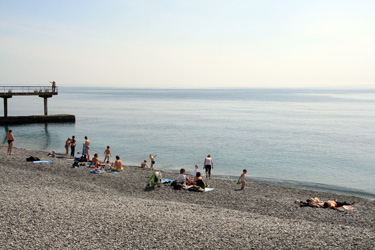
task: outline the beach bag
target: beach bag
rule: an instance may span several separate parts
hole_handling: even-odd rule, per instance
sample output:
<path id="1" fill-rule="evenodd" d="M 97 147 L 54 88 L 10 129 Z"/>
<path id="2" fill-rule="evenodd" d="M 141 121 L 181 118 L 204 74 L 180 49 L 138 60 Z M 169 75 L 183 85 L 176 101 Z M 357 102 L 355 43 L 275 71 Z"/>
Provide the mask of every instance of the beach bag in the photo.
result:
<path id="1" fill-rule="evenodd" d="M 33 161 L 39 161 L 41 160 L 37 157 L 31 156 L 27 158 L 26 157 L 26 161 L 30 162 Z"/>
<path id="2" fill-rule="evenodd" d="M 176 181 L 173 181 L 171 185 L 173 188 L 173 189 L 177 190 L 182 189 L 182 185 L 175 180 Z"/>
<path id="3" fill-rule="evenodd" d="M 82 162 L 87 162 L 87 160 L 86 155 L 82 155 L 79 161 Z"/>

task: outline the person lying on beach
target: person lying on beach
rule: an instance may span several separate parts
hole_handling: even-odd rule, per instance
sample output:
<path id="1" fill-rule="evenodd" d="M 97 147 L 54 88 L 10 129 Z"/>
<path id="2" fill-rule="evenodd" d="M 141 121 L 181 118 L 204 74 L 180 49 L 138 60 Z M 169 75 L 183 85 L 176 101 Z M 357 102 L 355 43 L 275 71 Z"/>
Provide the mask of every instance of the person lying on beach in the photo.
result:
<path id="1" fill-rule="evenodd" d="M 119 172 L 123 171 L 122 161 L 121 161 L 119 156 L 117 154 L 116 159 L 116 160 L 114 164 L 114 167 L 111 167 L 110 170 L 114 171 Z"/>
<path id="2" fill-rule="evenodd" d="M 310 198 L 305 201 L 303 201 L 297 200 L 293 203 L 298 204 L 301 206 L 307 206 L 319 208 L 323 207 L 324 203 L 324 202 L 321 201 L 317 198 Z"/>
<path id="3" fill-rule="evenodd" d="M 141 168 L 146 168 L 147 167 L 148 169 L 147 160 L 143 160 L 145 161 L 141 163 Z"/>
<path id="4" fill-rule="evenodd" d="M 323 207 L 326 208 L 337 209 L 344 206 L 345 205 L 351 205 L 355 204 L 355 202 L 349 203 L 345 201 L 343 202 L 336 201 L 338 200 L 336 199 L 332 200 L 329 200 L 325 202 L 324 203 Z"/>
<path id="5" fill-rule="evenodd" d="M 110 147 L 108 144 L 106 151 L 105 149 L 104 153 L 105 157 L 103 161 L 104 162 L 106 162 L 106 160 L 110 160 L 111 155 L 112 157 Z"/>
<path id="6" fill-rule="evenodd" d="M 307 206 L 321 208 L 329 208 L 336 209 L 345 205 L 352 205 L 356 203 L 354 202 L 350 203 L 346 202 L 340 202 L 336 200 L 338 199 L 330 200 L 329 200 L 325 202 L 321 201 L 317 198 L 309 198 L 308 200 L 304 201 L 300 201 L 298 200 L 293 203 L 298 204 L 301 206 Z"/>

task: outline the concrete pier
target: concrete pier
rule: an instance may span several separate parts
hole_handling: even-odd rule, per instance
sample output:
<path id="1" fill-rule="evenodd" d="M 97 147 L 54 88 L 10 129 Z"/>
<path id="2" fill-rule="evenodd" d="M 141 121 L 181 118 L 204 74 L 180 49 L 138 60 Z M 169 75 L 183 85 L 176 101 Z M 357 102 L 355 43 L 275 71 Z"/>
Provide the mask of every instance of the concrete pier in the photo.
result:
<path id="1" fill-rule="evenodd" d="M 54 85 L 52 86 L 0 86 L 0 98 L 3 98 L 4 102 L 4 117 L 0 117 L 0 125 L 20 124 L 37 123 L 63 123 L 68 122 L 70 123 L 75 122 L 75 116 L 67 114 L 53 115 L 48 115 L 48 99 L 58 94 L 58 87 Z M 39 115 L 29 116 L 18 116 L 8 117 L 8 99 L 14 96 L 29 96 L 34 95 L 44 99 L 44 116 Z"/>
<path id="2" fill-rule="evenodd" d="M 75 117 L 74 115 L 64 114 L 59 114 L 57 115 L 44 115 L 24 116 L 3 117 L 0 117 L 0 125 L 9 125 L 20 124 L 41 123 L 75 123 Z"/>

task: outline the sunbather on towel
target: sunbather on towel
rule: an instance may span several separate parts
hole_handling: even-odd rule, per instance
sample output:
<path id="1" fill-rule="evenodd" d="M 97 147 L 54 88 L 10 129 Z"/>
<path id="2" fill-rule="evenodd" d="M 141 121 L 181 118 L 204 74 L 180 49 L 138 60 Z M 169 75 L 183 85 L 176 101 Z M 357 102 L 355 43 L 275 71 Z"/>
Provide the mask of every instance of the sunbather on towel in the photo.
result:
<path id="1" fill-rule="evenodd" d="M 336 209 L 345 205 L 351 205 L 355 204 L 355 202 L 349 203 L 345 201 L 346 202 L 340 202 L 336 200 L 338 199 L 333 199 L 335 200 L 329 200 L 325 202 L 324 203 L 323 207 L 325 208 L 329 208 Z"/>
<path id="2" fill-rule="evenodd" d="M 123 171 L 122 161 L 120 160 L 120 156 L 117 155 L 116 158 L 116 160 L 114 164 L 114 167 L 111 167 L 110 170 L 119 172 Z"/>

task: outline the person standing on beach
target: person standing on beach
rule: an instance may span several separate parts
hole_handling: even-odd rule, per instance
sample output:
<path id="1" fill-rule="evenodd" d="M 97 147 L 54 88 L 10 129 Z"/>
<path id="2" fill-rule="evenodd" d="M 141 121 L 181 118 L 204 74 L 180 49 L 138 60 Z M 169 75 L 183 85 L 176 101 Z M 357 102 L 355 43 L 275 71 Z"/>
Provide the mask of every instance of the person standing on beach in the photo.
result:
<path id="1" fill-rule="evenodd" d="M 195 170 L 194 168 L 193 176 L 196 177 L 197 171 L 198 173 L 199 165 L 195 165 Z"/>
<path id="2" fill-rule="evenodd" d="M 71 143 L 70 141 L 71 153 L 71 158 L 74 158 L 75 154 L 75 149 L 76 143 L 75 136 L 72 136 Z"/>
<path id="3" fill-rule="evenodd" d="M 89 149 L 90 149 L 89 144 L 90 146 L 90 142 L 87 136 L 85 136 L 85 141 L 84 145 L 86 154 L 87 155 L 87 159 L 89 162 L 90 158 Z"/>
<path id="4" fill-rule="evenodd" d="M 9 130 L 8 134 L 7 132 L 7 138 L 8 146 L 7 155 L 11 155 L 12 154 L 12 150 L 14 142 L 15 138 L 14 140 L 14 134 L 13 136 L 12 130 Z"/>
<path id="5" fill-rule="evenodd" d="M 69 154 L 69 150 L 71 142 L 71 138 L 70 137 L 66 140 L 65 144 L 66 154 L 68 155 Z"/>
<path id="6" fill-rule="evenodd" d="M 110 156 L 112 156 L 111 153 L 110 146 L 108 145 L 106 150 L 104 152 L 105 157 L 103 161 L 104 162 L 106 162 L 106 158 L 108 160 L 110 160 Z"/>
<path id="7" fill-rule="evenodd" d="M 209 177 L 210 179 L 211 175 L 211 169 L 215 168 L 214 167 L 213 163 L 213 159 L 212 159 L 210 154 L 207 154 L 209 155 L 205 158 L 203 167 L 205 170 L 206 174 L 206 178 Z"/>
<path id="8" fill-rule="evenodd" d="M 154 169 L 154 164 L 156 163 L 155 158 L 156 157 L 158 156 L 156 155 L 153 156 L 151 153 L 150 156 L 149 156 L 151 160 L 151 166 L 150 167 L 153 171 Z"/>
<path id="9" fill-rule="evenodd" d="M 241 175 L 238 180 L 238 182 L 241 182 L 241 190 L 244 190 L 245 186 L 245 181 L 247 181 L 246 176 L 247 171 L 248 170 L 244 169 L 242 174 Z"/>

